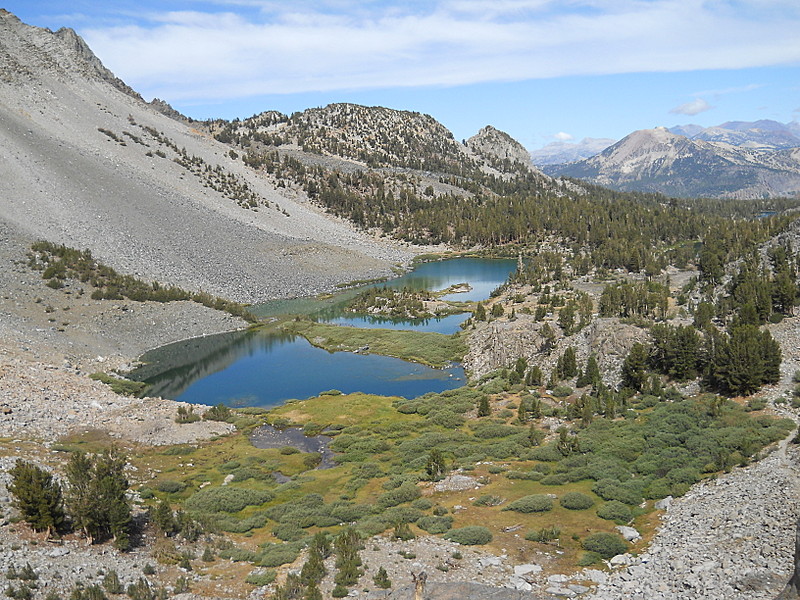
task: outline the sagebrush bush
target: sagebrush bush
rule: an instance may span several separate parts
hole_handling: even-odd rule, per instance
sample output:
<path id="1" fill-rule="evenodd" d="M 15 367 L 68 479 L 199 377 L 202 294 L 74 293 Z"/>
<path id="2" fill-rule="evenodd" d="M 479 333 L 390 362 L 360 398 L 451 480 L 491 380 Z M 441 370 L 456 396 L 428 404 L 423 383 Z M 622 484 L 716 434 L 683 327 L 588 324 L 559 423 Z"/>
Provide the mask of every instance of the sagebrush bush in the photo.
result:
<path id="1" fill-rule="evenodd" d="M 230 486 L 222 487 L 207 487 L 196 492 L 186 500 L 186 509 L 193 511 L 211 513 L 221 512 L 234 513 L 239 511 L 250 505 L 259 505 L 269 501 L 273 498 L 273 494 L 267 491 L 248 489 Z"/>
<path id="2" fill-rule="evenodd" d="M 444 538 L 463 545 L 483 545 L 489 543 L 493 538 L 492 534 L 488 528 L 481 526 L 466 526 L 461 528 L 451 530 L 444 535 Z"/>
<path id="3" fill-rule="evenodd" d="M 533 494 L 518 499 L 512 502 L 502 509 L 505 511 L 509 510 L 522 513 L 544 512 L 552 510 L 553 506 L 553 502 L 551 498 L 546 495 L 540 494 Z"/>
<path id="4" fill-rule="evenodd" d="M 594 500 L 589 496 L 580 492 L 569 492 L 560 498 L 560 504 L 561 506 L 570 510 L 584 510 L 594 506 Z"/>

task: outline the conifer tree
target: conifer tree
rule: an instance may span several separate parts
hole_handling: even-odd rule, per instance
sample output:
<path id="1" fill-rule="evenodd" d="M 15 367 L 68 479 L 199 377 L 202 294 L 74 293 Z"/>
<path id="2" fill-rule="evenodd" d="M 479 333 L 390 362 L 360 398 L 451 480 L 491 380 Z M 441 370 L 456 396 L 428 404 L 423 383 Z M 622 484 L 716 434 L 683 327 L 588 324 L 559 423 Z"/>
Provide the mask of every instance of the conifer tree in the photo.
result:
<path id="1" fill-rule="evenodd" d="M 624 360 L 621 371 L 623 385 L 637 391 L 641 390 L 647 378 L 646 369 L 647 351 L 643 343 L 635 342 Z"/>
<path id="2" fill-rule="evenodd" d="M 356 530 L 352 527 L 348 527 L 341 532 L 337 537 L 334 544 L 335 550 L 337 556 L 336 563 L 337 572 L 334 579 L 335 584 L 346 587 L 356 584 L 362 573 L 359 568 L 361 565 L 361 560 L 359 556 L 360 538 Z"/>
<path id="3" fill-rule="evenodd" d="M 47 538 L 63 524 L 64 517 L 61 488 L 50 473 L 34 464 L 19 459 L 10 471 L 12 479 L 8 489 L 15 498 L 15 504 L 22 514 L 24 520 L 29 523 L 35 531 L 45 531 Z"/>
<path id="4" fill-rule="evenodd" d="M 483 395 L 480 399 L 478 404 L 477 417 L 485 417 L 491 415 L 491 409 L 487 395 Z"/>
<path id="5" fill-rule="evenodd" d="M 171 507 L 169 502 L 162 500 L 157 505 L 153 513 L 152 521 L 161 533 L 166 537 L 173 535 L 177 530 L 177 524 Z"/>
<path id="6" fill-rule="evenodd" d="M 383 566 L 381 566 L 373 578 L 373 581 L 378 588 L 383 589 L 387 589 L 391 587 L 391 582 L 389 579 L 388 574 Z"/>

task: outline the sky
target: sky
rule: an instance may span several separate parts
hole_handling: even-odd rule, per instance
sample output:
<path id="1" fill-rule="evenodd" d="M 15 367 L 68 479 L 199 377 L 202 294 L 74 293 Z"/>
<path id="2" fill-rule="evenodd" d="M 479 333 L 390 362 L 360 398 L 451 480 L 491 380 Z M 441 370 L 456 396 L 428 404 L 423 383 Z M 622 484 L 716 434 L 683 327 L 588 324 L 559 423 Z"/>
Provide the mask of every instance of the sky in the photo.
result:
<path id="1" fill-rule="evenodd" d="M 457 139 L 466 139 L 488 124 L 507 132 L 531 150 L 555 141 L 576 142 L 585 137 L 619 139 L 638 129 L 694 123 L 707 127 L 732 120 L 800 120 L 800 1 L 792 0 L 127 0 L 6 0 L 0 4 L 28 24 L 49 28 L 72 27 L 82 36 L 105 65 L 148 100 L 158 96 L 192 119 L 247 117 L 269 109 L 289 113 L 340 101 L 428 113 L 449 128 Z"/>

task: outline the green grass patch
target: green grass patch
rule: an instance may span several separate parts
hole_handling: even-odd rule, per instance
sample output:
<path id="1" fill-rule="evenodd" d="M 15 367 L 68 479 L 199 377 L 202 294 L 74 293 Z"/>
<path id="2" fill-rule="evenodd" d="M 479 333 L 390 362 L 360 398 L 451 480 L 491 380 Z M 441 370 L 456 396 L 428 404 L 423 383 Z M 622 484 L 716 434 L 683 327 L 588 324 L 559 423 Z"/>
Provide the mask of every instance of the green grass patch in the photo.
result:
<path id="1" fill-rule="evenodd" d="M 466 344 L 460 333 L 449 336 L 437 333 L 402 330 L 376 329 L 362 329 L 301 320 L 287 323 L 283 328 L 288 332 L 304 336 L 311 344 L 329 351 L 346 351 L 353 352 L 366 347 L 368 352 L 394 357 L 423 364 L 437 368 L 443 367 L 450 362 L 459 362 L 467 352 Z"/>
<path id="2" fill-rule="evenodd" d="M 145 391 L 149 386 L 143 382 L 133 381 L 121 379 L 101 372 L 89 374 L 89 378 L 100 382 L 109 386 L 113 392 L 119 395 L 139 397 L 143 395 Z"/>

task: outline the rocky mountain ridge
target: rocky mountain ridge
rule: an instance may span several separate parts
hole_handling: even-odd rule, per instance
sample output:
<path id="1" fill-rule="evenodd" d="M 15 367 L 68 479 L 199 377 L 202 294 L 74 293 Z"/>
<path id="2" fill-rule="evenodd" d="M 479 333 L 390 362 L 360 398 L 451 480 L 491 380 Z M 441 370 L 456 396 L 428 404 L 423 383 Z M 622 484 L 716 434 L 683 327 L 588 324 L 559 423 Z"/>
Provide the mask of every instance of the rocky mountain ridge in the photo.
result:
<path id="1" fill-rule="evenodd" d="M 435 181 L 445 176 L 472 178 L 481 173 L 502 177 L 521 174 L 533 176 L 545 183 L 550 180 L 533 166 L 525 148 L 507 134 L 488 125 L 464 144 L 455 140 L 452 133 L 430 115 L 381 107 L 339 103 L 295 113 L 290 116 L 274 111 L 267 111 L 243 120 L 208 122 L 208 130 L 218 140 L 248 150 L 260 151 L 271 148 L 290 153 L 306 164 L 320 163 L 319 157 L 325 157 L 327 166 L 342 170 L 365 169 L 413 172 L 417 176 Z"/>
<path id="2" fill-rule="evenodd" d="M 592 157 L 618 141 L 610 138 L 585 138 L 578 142 L 570 142 L 560 141 L 552 142 L 541 148 L 530 152 L 532 162 L 540 168 L 545 168 L 550 165 L 560 165 L 573 162 Z"/>
<path id="3" fill-rule="evenodd" d="M 792 196 L 800 194 L 800 149 L 760 150 L 689 138 L 673 133 L 664 127 L 634 132 L 595 156 L 578 162 L 545 169 L 549 174 L 573 177 L 616 189 L 627 191 L 659 192 L 667 195 L 683 197 L 756 198 Z"/>
<path id="4" fill-rule="evenodd" d="M 0 219 L 26 238 L 47 240 L 81 249 L 88 247 L 97 258 L 120 272 L 248 302 L 321 291 L 343 281 L 390 273 L 391 266 L 408 259 L 410 252 L 375 240 L 344 222 L 331 220 L 304 196 L 278 187 L 229 155 L 229 148 L 189 124 L 162 115 L 110 73 L 75 33 L 65 29 L 55 32 L 25 25 L 8 12 L 0 13 L 0 157 L 5 167 L 0 186 Z"/>
<path id="5" fill-rule="evenodd" d="M 674 127 L 669 129 L 672 133 L 686 136 L 694 140 L 722 143 L 745 148 L 763 149 L 767 150 L 800 147 L 800 123 L 795 121 L 785 124 L 772 120 L 764 119 L 753 122 L 733 121 L 706 128 L 691 125 Z"/>

